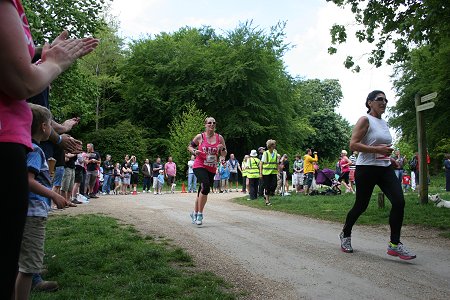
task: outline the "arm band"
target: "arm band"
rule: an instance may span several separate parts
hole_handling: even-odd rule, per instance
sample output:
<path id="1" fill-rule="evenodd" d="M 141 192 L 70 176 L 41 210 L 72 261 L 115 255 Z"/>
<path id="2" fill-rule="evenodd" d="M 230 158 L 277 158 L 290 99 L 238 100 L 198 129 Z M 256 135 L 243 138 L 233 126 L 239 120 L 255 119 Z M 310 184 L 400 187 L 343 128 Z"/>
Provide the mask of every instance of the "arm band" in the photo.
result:
<path id="1" fill-rule="evenodd" d="M 56 143 L 57 145 L 61 144 L 62 140 L 62 136 L 60 135 L 59 134 L 58 139 Z"/>
<path id="2" fill-rule="evenodd" d="M 193 141 L 192 142 L 191 140 L 190 145 L 195 148 L 195 147 L 199 146 Z"/>

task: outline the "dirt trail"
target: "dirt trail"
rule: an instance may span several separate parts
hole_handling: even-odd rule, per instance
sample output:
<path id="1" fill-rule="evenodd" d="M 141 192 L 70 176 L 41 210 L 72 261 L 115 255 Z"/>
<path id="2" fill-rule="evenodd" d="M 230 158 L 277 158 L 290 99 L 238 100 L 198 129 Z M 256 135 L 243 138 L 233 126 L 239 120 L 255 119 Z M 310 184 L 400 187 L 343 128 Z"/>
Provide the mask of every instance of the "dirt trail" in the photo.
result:
<path id="1" fill-rule="evenodd" d="M 259 210 L 232 203 L 230 198 L 242 195 L 235 192 L 226 194 L 211 194 L 205 210 L 204 225 L 199 227 L 190 223 L 189 213 L 192 209 L 194 198 L 193 194 L 167 194 L 163 195 L 141 194 L 134 196 L 103 196 L 87 204 L 54 213 L 59 214 L 104 213 L 134 226 L 145 235 L 160 235 L 170 239 L 190 253 L 200 269 L 209 270 L 223 277 L 239 290 L 245 290 L 249 292 L 244 299 L 450 299 L 450 241 L 439 237 L 433 231 L 404 227 L 402 241 L 417 253 L 418 259 L 405 261 L 385 255 L 389 231 L 387 226 L 377 227 L 355 226 L 353 234 L 354 254 L 342 253 L 339 248 L 338 234 L 342 224 L 323 221 L 271 211 Z"/>

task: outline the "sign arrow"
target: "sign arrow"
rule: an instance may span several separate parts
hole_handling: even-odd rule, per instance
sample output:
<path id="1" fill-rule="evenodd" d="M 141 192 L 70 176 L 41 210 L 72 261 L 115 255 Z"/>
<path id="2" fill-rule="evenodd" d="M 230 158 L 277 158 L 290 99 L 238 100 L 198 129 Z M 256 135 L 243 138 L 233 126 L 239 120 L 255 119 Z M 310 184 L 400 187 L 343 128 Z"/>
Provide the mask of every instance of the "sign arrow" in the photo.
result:
<path id="1" fill-rule="evenodd" d="M 428 101 L 437 97 L 437 92 L 433 92 L 433 93 L 428 94 L 422 97 L 421 98 L 421 103 Z"/>
<path id="2" fill-rule="evenodd" d="M 430 109 L 434 107 L 435 106 L 435 102 L 429 102 L 424 104 L 423 104 L 416 107 L 416 111 L 421 111 Z"/>

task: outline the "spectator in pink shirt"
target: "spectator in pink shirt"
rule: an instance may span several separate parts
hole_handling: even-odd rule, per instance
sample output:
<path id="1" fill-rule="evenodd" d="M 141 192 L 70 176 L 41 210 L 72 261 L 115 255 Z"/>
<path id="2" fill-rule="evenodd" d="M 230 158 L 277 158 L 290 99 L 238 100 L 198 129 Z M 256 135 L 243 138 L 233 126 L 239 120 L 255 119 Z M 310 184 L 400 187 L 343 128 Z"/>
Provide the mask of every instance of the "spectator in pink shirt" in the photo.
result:
<path id="1" fill-rule="evenodd" d="M 20 247 L 28 209 L 28 173 L 26 163 L 27 153 L 32 150 L 31 135 L 32 113 L 25 100 L 41 92 L 76 60 L 92 51 L 98 44 L 98 40 L 90 38 L 82 39 L 68 39 L 66 30 L 50 44 L 46 44 L 43 49 L 41 62 L 39 66 L 31 63 L 34 52 L 34 44 L 26 16 L 20 0 L 0 1 L 0 40 L 2 44 L 0 51 L 0 153 L 4 159 L 2 167 L 9 172 L 0 172 L 0 187 L 2 191 L 2 199 L 9 199 L 1 202 L 4 213 L 2 220 L 2 246 L 3 254 L 0 260 L 0 268 L 3 276 L 0 285 L 0 299 L 10 299 L 13 293 L 17 271 Z M 14 295 L 27 297 L 26 292 L 25 295 Z"/>
<path id="2" fill-rule="evenodd" d="M 174 193 L 175 186 L 176 186 L 175 182 L 176 172 L 176 165 L 173 161 L 173 159 L 170 155 L 168 158 L 168 162 L 165 164 L 164 168 L 167 180 L 167 183 L 171 190 L 171 193 Z"/>

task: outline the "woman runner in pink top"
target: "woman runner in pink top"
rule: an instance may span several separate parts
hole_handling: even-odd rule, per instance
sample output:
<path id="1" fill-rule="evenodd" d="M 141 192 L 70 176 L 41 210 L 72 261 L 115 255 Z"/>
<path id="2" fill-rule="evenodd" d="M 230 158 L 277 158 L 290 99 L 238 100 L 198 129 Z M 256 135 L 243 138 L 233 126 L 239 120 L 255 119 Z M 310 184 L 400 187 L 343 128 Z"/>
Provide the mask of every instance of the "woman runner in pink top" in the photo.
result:
<path id="1" fill-rule="evenodd" d="M 190 214 L 193 224 L 202 225 L 204 208 L 207 201 L 207 196 L 213 184 L 218 162 L 218 155 L 226 156 L 227 152 L 224 139 L 220 134 L 215 133 L 216 125 L 215 119 L 211 117 L 207 117 L 205 120 L 205 132 L 196 135 L 188 147 L 188 151 L 196 156 L 193 166 L 194 173 L 200 183 L 200 188 L 198 191 L 193 212 Z"/>

